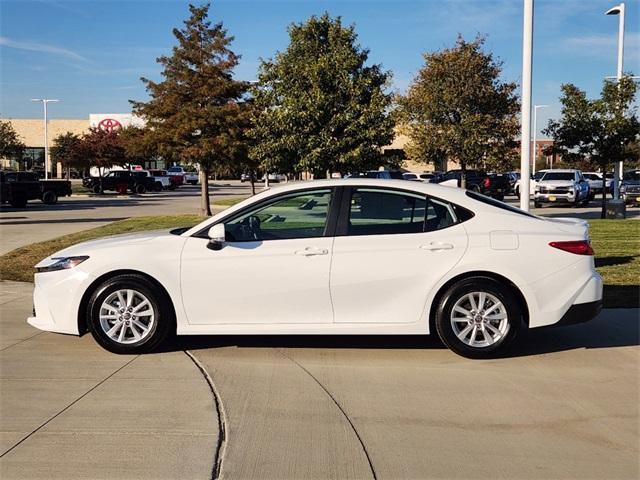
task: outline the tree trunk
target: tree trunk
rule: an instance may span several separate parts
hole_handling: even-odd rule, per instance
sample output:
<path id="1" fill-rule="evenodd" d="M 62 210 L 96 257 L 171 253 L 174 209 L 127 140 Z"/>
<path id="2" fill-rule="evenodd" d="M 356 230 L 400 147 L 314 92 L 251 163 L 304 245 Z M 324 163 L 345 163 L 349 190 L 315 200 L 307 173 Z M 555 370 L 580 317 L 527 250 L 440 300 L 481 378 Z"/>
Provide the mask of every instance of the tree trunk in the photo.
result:
<path id="1" fill-rule="evenodd" d="M 603 176 L 603 183 L 602 198 L 601 219 L 605 219 L 606 217 L 606 168 L 602 168 L 603 172 L 602 174 Z"/>
<path id="2" fill-rule="evenodd" d="M 252 194 L 252 196 L 256 194 L 255 189 L 255 179 L 254 172 L 251 172 L 250 175 L 250 179 Z"/>
<path id="3" fill-rule="evenodd" d="M 201 207 L 200 211 L 201 215 L 206 216 L 212 216 L 209 194 L 208 181 L 209 172 L 208 168 L 201 168 L 200 172 L 201 188 Z"/>

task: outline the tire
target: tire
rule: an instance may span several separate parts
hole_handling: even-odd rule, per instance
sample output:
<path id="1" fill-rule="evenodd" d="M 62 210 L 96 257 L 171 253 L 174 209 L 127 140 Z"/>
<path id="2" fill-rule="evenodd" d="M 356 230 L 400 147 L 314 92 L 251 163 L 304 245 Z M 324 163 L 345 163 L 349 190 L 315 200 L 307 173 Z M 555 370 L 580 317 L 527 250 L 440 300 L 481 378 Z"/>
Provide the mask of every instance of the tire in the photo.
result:
<path id="1" fill-rule="evenodd" d="M 134 188 L 135 193 L 139 194 L 143 194 L 146 193 L 146 189 L 145 185 L 141 184 L 137 184 Z"/>
<path id="2" fill-rule="evenodd" d="M 100 185 L 101 184 L 95 184 L 92 188 L 92 192 L 95 194 L 99 194 L 103 193 L 102 189 Z"/>
<path id="3" fill-rule="evenodd" d="M 46 190 L 48 191 L 43 192 L 42 199 L 43 203 L 48 205 L 52 205 L 57 203 L 58 199 L 58 196 L 56 192 L 50 190 Z"/>
<path id="4" fill-rule="evenodd" d="M 535 202 L 534 200 L 534 208 L 542 208 L 542 203 L 538 202 Z"/>
<path id="5" fill-rule="evenodd" d="M 436 330 L 440 338 L 446 346 L 456 353 L 467 358 L 494 358 L 500 356 L 513 341 L 524 324 L 520 304 L 512 291 L 494 279 L 486 277 L 470 277 L 455 283 L 443 295 L 438 305 L 435 321 Z M 474 309 L 470 301 L 472 295 L 477 308 L 481 299 L 484 294 L 484 308 L 492 310 L 489 315 L 499 317 L 495 319 L 489 319 L 477 313 L 484 309 Z M 464 315 L 463 310 L 474 316 L 471 320 Z M 492 331 L 486 325 L 491 325 Z"/>
<path id="6" fill-rule="evenodd" d="M 197 181 L 190 181 L 189 183 L 194 186 L 197 185 Z"/>
<path id="7" fill-rule="evenodd" d="M 87 324 L 96 342 L 110 352 L 120 354 L 137 354 L 151 352 L 162 343 L 175 328 L 175 319 L 170 301 L 160 288 L 144 276 L 133 274 L 123 274 L 111 278 L 96 287 L 89 300 L 87 310 Z M 126 307 L 129 297 L 131 291 L 132 307 Z M 126 303 L 120 311 L 120 299 Z M 133 313 L 148 313 L 150 314 L 137 316 Z M 140 338 L 136 339 L 136 333 Z"/>
<path id="8" fill-rule="evenodd" d="M 514 192 L 518 199 L 520 198 L 520 195 L 519 188 L 516 188 Z"/>
<path id="9" fill-rule="evenodd" d="M 16 208 L 22 208 L 26 207 L 28 201 L 27 196 L 25 193 L 21 192 L 17 192 L 11 197 L 13 198 L 9 201 L 10 205 Z"/>
<path id="10" fill-rule="evenodd" d="M 154 188 L 155 192 L 161 192 L 163 189 L 161 182 L 157 182 L 154 184 Z"/>

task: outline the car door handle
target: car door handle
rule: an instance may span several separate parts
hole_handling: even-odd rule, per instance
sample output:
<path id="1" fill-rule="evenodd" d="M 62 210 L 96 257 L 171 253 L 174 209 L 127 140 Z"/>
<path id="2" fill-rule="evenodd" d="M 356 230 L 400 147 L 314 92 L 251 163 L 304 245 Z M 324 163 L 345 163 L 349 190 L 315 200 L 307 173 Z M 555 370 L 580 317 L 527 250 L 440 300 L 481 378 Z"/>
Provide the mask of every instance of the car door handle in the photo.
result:
<path id="1" fill-rule="evenodd" d="M 427 244 L 420 245 L 420 249 L 433 251 L 446 250 L 450 250 L 454 248 L 454 245 L 449 243 L 433 242 L 431 242 Z"/>
<path id="2" fill-rule="evenodd" d="M 307 247 L 305 248 L 306 249 L 294 251 L 295 255 L 308 256 L 326 255 L 329 253 L 327 249 L 322 249 L 315 247 Z"/>

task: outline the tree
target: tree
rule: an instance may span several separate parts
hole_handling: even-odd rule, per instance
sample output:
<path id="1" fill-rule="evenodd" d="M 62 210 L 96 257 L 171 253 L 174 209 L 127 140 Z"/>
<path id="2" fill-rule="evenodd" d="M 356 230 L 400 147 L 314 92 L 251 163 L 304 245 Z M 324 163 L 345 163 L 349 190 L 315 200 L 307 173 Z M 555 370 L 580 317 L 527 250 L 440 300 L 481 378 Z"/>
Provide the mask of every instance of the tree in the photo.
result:
<path id="1" fill-rule="evenodd" d="M 21 157 L 26 146 L 15 131 L 10 122 L 6 121 L 0 120 L 0 158 L 12 158 Z"/>
<path id="2" fill-rule="evenodd" d="M 50 154 L 53 161 L 61 164 L 63 169 L 67 169 L 68 174 L 70 168 L 76 168 L 83 169 L 88 166 L 87 159 L 83 150 L 82 139 L 80 136 L 70 132 L 61 134 L 54 138 Z M 70 178 L 69 173 L 67 178 Z"/>
<path id="3" fill-rule="evenodd" d="M 91 128 L 89 132 L 82 137 L 82 141 L 79 147 L 79 154 L 85 157 L 89 165 L 97 167 L 101 180 L 104 173 L 104 168 L 110 168 L 115 165 L 124 166 L 127 162 L 126 152 L 119 131 L 114 131 L 110 132 L 96 128 Z"/>
<path id="4" fill-rule="evenodd" d="M 152 142 L 156 144 L 160 155 L 200 165 L 202 192 L 201 210 L 203 214 L 211 215 L 208 182 L 209 173 L 230 161 L 238 147 L 242 134 L 245 110 L 238 105 L 247 90 L 248 84 L 233 79 L 233 70 L 237 66 L 239 58 L 229 47 L 234 37 L 229 37 L 222 23 L 211 24 L 208 20 L 209 4 L 199 7 L 189 5 L 190 16 L 184 23 L 184 28 L 172 30 L 178 42 L 170 56 L 162 56 L 157 60 L 163 67 L 162 75 L 163 80 L 157 83 L 146 78 L 142 79 L 151 98 L 148 102 L 132 102 L 135 113 L 147 120 L 146 132 Z"/>
<path id="5" fill-rule="evenodd" d="M 127 163 L 132 164 L 143 164 L 146 162 L 157 160 L 159 157 L 156 144 L 152 141 L 151 136 L 147 134 L 144 128 L 133 126 L 128 127 L 118 131 L 118 134 L 125 152 Z"/>
<path id="6" fill-rule="evenodd" d="M 510 167 L 517 154 L 517 144 L 519 103 L 516 94 L 516 84 L 501 81 L 502 62 L 495 60 L 492 54 L 483 51 L 484 38 L 479 36 L 471 43 L 459 36 L 454 47 L 431 53 L 424 54 L 425 63 L 410 86 L 407 95 L 400 99 L 400 114 L 404 131 L 408 136 L 407 155 L 415 161 L 428 162 L 442 156 L 459 164 L 463 172 L 463 188 L 464 184 L 464 172 L 468 166 L 497 169 Z"/>
<path id="7" fill-rule="evenodd" d="M 289 26 L 290 44 L 284 52 L 277 53 L 274 59 L 260 62 L 258 84 L 253 90 L 255 105 L 254 127 L 249 134 L 253 142 L 249 154 L 267 171 L 295 172 L 310 171 L 323 176 L 331 172 L 359 171 L 380 166 L 383 161 L 381 148 L 393 140 L 393 121 L 389 114 L 392 96 L 384 92 L 390 80 L 390 73 L 383 72 L 380 65 L 365 66 L 370 52 L 358 45 L 354 26 L 343 27 L 340 17 L 332 18 L 326 13 L 320 17 L 313 16 L 304 23 Z"/>
<path id="8" fill-rule="evenodd" d="M 561 117 L 560 121 L 550 120 L 544 133 L 554 138 L 554 150 L 562 155 L 564 163 L 573 163 L 588 160 L 599 165 L 603 173 L 603 189 L 601 219 L 606 217 L 606 190 L 604 177 L 608 167 L 620 161 L 634 160 L 633 144 L 638 141 L 640 134 L 640 124 L 636 115 L 637 108 L 633 106 L 636 97 L 637 87 L 631 77 L 625 76 L 618 82 L 604 81 L 600 98 L 591 100 L 587 98 L 586 93 L 571 83 L 562 85 L 560 101 L 562 105 Z"/>

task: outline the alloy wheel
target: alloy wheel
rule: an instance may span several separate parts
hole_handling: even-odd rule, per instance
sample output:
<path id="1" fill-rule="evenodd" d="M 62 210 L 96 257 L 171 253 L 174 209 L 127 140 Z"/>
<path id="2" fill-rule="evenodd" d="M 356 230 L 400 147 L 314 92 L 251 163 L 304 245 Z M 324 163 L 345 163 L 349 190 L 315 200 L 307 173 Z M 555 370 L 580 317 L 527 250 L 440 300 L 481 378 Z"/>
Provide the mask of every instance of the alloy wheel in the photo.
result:
<path id="1" fill-rule="evenodd" d="M 477 291 L 465 294 L 455 303 L 451 311 L 450 320 L 453 331 L 460 341 L 469 346 L 474 348 L 491 346 L 502 341 L 509 331 L 510 327 L 506 306 L 495 296 L 485 291 Z"/>
<path id="2" fill-rule="evenodd" d="M 107 296 L 100 306 L 99 317 L 99 322 L 103 331 L 111 340 L 120 344 L 131 344 L 140 342 L 149 336 L 153 329 L 156 315 L 153 306 L 147 297 L 138 291 L 131 289 L 121 289 L 113 292 Z"/>

